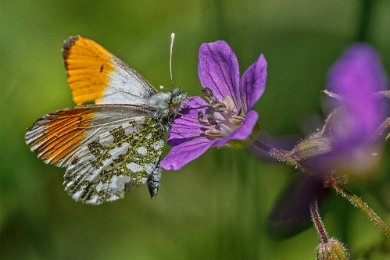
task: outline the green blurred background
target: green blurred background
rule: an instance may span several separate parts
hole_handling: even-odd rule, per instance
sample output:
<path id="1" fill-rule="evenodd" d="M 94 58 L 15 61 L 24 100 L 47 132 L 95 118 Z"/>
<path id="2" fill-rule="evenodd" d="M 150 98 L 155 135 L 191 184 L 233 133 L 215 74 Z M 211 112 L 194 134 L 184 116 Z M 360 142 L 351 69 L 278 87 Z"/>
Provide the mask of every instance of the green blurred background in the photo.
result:
<path id="1" fill-rule="evenodd" d="M 74 202 L 63 189 L 62 182 L 64 170 L 43 164 L 24 144 L 24 132 L 36 119 L 45 113 L 73 105 L 60 52 L 63 42 L 68 36 L 78 34 L 94 39 L 136 69 L 156 86 L 170 86 L 168 65 L 170 32 L 175 32 L 177 37 L 174 49 L 174 82 L 193 95 L 201 92 L 197 74 L 197 54 L 200 43 L 223 39 L 228 41 L 236 52 L 243 72 L 263 52 L 269 64 L 267 90 L 257 106 L 262 130 L 279 136 L 307 133 L 315 129 L 322 118 L 321 105 L 325 99 L 319 91 L 325 87 L 325 76 L 328 69 L 347 45 L 358 39 L 363 39 L 373 44 L 381 53 L 386 70 L 390 72 L 390 1 L 324 0 L 243 0 L 187 1 L 177 0 L 155 1 L 150 0 L 116 1 L 1 0 L 0 21 L 1 38 L 0 55 L 1 90 L 0 101 L 0 153 L 1 159 L 0 258 L 8 259 L 313 259 L 318 240 L 313 227 L 283 240 L 273 238 L 267 232 L 267 219 L 277 198 L 295 174 L 290 168 L 259 161 L 244 150 L 213 149 L 178 172 L 166 172 L 163 177 L 159 196 L 152 201 L 146 188 L 140 188 L 126 194 L 125 199 L 99 206 L 89 206 Z M 382 235 L 374 225 L 340 197 L 330 196 L 324 220 L 330 234 L 342 240 L 354 255 L 358 255 L 381 242 Z M 353 184 L 349 187 L 362 196 L 388 224 L 390 217 L 389 147 L 376 177 Z M 374 251 L 375 259 L 385 259 L 385 254 Z"/>

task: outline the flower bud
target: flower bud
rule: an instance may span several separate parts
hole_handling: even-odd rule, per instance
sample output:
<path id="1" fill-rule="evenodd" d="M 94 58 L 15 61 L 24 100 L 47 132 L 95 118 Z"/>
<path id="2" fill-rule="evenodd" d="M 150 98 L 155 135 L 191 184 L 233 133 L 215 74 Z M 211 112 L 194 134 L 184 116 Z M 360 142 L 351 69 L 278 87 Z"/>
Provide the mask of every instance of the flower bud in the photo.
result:
<path id="1" fill-rule="evenodd" d="M 337 240 L 333 238 L 331 238 L 326 242 L 322 242 L 317 248 L 317 259 L 320 260 L 344 260 L 349 259 L 349 255 L 347 251 L 341 243 Z"/>
<path id="2" fill-rule="evenodd" d="M 331 139 L 330 139 L 326 137 L 322 137 L 318 135 L 315 135 L 303 140 L 299 143 L 296 146 L 293 151 L 293 156 L 299 161 L 304 160 L 325 154 L 331 151 Z"/>

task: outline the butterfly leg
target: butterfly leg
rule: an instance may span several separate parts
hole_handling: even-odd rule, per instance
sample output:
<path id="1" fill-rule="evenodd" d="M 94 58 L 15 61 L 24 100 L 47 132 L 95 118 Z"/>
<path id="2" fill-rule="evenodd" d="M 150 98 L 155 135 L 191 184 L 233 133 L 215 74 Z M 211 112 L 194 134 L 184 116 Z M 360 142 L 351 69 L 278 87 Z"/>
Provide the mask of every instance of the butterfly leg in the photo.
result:
<path id="1" fill-rule="evenodd" d="M 156 197 L 159 189 L 160 184 L 160 180 L 162 172 L 160 167 L 156 167 L 150 175 L 147 182 L 148 182 L 148 186 L 151 197 L 153 199 Z"/>

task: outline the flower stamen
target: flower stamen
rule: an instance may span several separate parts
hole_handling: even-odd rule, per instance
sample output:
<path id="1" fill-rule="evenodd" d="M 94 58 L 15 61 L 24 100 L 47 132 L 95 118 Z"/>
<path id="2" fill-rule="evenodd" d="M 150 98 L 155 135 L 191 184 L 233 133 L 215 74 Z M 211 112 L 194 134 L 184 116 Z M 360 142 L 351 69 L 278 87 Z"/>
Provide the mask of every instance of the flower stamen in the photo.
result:
<path id="1" fill-rule="evenodd" d="M 225 136 L 221 134 L 223 133 L 219 130 L 214 129 L 210 130 L 206 130 L 205 132 L 205 135 L 211 137 L 221 137 Z"/>
<path id="2" fill-rule="evenodd" d="M 208 119 L 209 118 L 205 119 L 204 120 L 204 116 L 203 112 L 200 111 L 198 114 L 198 120 L 201 124 L 206 126 L 210 126 L 211 124 Z"/>
<path id="3" fill-rule="evenodd" d="M 234 111 L 235 107 L 235 105 L 233 99 L 229 96 L 228 96 L 221 102 L 225 105 L 226 105 L 227 110 L 232 111 Z"/>
<path id="4" fill-rule="evenodd" d="M 216 102 L 216 98 L 213 95 L 211 89 L 207 88 L 204 88 L 203 91 L 202 95 L 203 99 L 205 99 L 206 102 L 210 104 L 214 102 L 215 100 Z"/>
<path id="5" fill-rule="evenodd" d="M 238 128 L 240 127 L 245 119 L 245 114 L 242 114 L 242 109 L 237 109 L 233 100 L 230 96 L 226 96 L 222 102 L 218 101 L 213 95 L 211 90 L 206 87 L 203 91 L 204 97 L 209 105 L 205 110 L 198 113 L 198 120 L 203 126 L 213 127 L 213 129 L 208 128 L 204 131 L 204 135 L 211 138 L 224 137 L 229 135 Z"/>
<path id="6" fill-rule="evenodd" d="M 223 112 L 227 110 L 227 108 L 225 104 L 223 103 L 215 102 L 214 101 L 211 105 L 213 109 L 217 112 Z"/>
<path id="7" fill-rule="evenodd" d="M 246 117 L 233 115 L 230 119 L 229 117 L 229 122 L 235 125 L 241 125 L 245 118 Z"/>
<path id="8" fill-rule="evenodd" d="M 207 119 L 208 123 L 211 125 L 217 125 L 218 124 L 215 118 L 211 116 L 210 115 Z"/>

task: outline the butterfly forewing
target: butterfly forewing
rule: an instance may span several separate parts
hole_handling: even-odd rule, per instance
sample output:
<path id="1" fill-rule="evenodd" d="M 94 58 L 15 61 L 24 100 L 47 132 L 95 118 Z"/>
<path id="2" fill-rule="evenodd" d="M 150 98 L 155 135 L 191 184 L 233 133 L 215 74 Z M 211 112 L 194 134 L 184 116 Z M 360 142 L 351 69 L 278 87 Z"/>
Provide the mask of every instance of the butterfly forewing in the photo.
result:
<path id="1" fill-rule="evenodd" d="M 145 79 L 132 68 L 98 44 L 92 40 L 79 36 L 70 36 L 64 43 L 62 53 L 73 98 L 76 104 L 80 105 L 87 102 L 94 102 L 97 104 L 126 104 L 141 105 L 145 104 L 149 97 L 157 92 L 155 88 Z"/>

